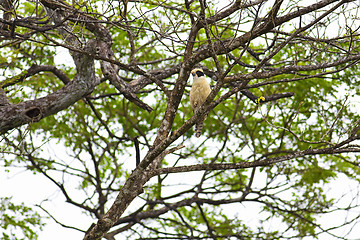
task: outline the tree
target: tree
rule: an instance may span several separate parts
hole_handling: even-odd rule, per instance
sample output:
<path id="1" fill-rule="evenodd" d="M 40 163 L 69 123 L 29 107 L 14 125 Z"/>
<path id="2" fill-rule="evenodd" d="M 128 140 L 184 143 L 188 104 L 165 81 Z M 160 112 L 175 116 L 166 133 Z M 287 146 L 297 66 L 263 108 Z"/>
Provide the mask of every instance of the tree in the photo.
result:
<path id="1" fill-rule="evenodd" d="M 209 239 L 237 238 L 244 239 L 269 239 L 331 236 L 346 239 L 335 229 L 352 227 L 359 223 L 358 216 L 351 215 L 340 224 L 330 227 L 319 224 L 319 217 L 332 213 L 360 209 L 356 201 L 348 201 L 345 207 L 340 205 L 341 196 L 327 196 L 327 190 L 334 181 L 345 178 L 359 186 L 359 116 L 357 64 L 360 58 L 358 3 L 350 0 L 325 0 L 314 3 L 292 0 L 258 1 L 149 1 L 72 1 L 50 0 L 24 1 L 1 0 L 3 15 L 0 21 L 1 46 L 0 121 L 2 164 L 6 167 L 23 167 L 45 177 L 57 186 L 68 203 L 78 207 L 98 221 L 84 230 L 84 239 L 113 239 L 117 236 L 154 239 L 192 238 Z M 201 67 L 211 82 L 212 91 L 202 107 L 193 114 L 188 101 L 190 70 Z M 260 211 L 257 227 L 251 226 L 239 212 L 225 210 L 241 204 L 251 209 L 255 202 Z M 193 125 L 208 113 L 201 139 L 193 136 Z M 43 150 L 54 145 L 67 149 L 60 157 L 48 156 Z M 65 51 L 75 65 L 57 63 Z M 76 201 L 69 192 L 74 188 L 83 193 L 83 199 Z M 136 197 L 141 202 L 134 211 L 127 209 Z M 173 178 L 179 174 L 186 185 L 182 186 Z M 78 183 L 77 187 L 68 184 L 69 177 Z M 268 225 L 270 220 L 282 222 L 275 226 Z"/>

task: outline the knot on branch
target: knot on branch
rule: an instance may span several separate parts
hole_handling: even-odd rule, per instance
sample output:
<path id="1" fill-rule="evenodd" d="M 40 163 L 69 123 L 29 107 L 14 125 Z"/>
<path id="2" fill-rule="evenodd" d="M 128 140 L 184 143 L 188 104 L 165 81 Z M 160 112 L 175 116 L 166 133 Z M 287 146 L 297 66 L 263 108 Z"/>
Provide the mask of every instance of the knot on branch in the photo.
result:
<path id="1" fill-rule="evenodd" d="M 30 121 L 35 122 L 37 122 L 41 120 L 42 116 L 42 112 L 40 108 L 38 107 L 32 107 L 30 108 L 26 110 L 25 110 L 24 114 L 26 118 L 30 119 Z"/>
<path id="2" fill-rule="evenodd" d="M 97 224 L 99 229 L 105 230 L 103 229 L 108 230 L 113 225 L 111 219 L 107 218 L 102 218 L 104 219 L 99 219 Z"/>

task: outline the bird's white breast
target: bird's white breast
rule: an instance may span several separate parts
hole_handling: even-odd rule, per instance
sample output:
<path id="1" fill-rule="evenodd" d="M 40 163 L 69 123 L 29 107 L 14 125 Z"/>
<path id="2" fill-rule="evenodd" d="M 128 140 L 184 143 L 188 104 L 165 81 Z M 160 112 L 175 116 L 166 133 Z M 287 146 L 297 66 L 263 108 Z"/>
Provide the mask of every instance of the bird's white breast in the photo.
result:
<path id="1" fill-rule="evenodd" d="M 204 77 L 199 77 L 201 78 L 194 79 L 194 80 L 190 93 L 190 102 L 193 109 L 196 109 L 204 102 L 211 91 L 209 83 L 208 83 Z"/>

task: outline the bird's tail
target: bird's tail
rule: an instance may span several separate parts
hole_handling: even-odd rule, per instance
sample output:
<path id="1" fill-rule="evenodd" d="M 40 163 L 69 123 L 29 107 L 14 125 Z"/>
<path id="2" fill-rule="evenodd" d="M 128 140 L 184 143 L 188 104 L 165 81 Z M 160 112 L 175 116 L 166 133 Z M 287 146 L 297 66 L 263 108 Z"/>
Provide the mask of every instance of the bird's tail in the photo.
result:
<path id="1" fill-rule="evenodd" d="M 196 122 L 195 129 L 195 135 L 198 139 L 201 135 L 202 131 L 205 120 L 207 116 L 208 115 L 204 115 L 202 118 L 201 117 L 197 123 Z"/>

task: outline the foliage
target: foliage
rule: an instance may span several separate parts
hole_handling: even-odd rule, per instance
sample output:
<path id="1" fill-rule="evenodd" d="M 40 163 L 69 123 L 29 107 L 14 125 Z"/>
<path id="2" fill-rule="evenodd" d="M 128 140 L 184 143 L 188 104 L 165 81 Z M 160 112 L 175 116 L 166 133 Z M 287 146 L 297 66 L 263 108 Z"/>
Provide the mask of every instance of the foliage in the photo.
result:
<path id="1" fill-rule="evenodd" d="M 21 205 L 16 205 L 12 203 L 12 199 L 7 197 L 2 197 L 0 203 L 0 207 L 1 225 L 3 230 L 1 238 L 5 240 L 16 239 L 37 239 L 37 234 L 35 229 L 39 227 L 42 229 L 43 223 L 41 220 L 41 216 L 32 209 L 26 206 L 22 203 Z"/>

